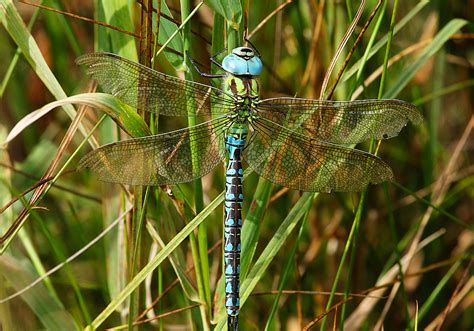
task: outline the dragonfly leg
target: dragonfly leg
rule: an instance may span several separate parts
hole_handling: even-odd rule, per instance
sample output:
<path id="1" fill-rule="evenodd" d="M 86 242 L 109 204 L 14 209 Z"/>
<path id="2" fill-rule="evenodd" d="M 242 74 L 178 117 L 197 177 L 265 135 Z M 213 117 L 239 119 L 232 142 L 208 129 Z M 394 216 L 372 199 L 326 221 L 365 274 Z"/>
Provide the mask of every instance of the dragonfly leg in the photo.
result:
<path id="1" fill-rule="evenodd" d="M 222 78 L 226 77 L 226 74 L 211 74 L 202 72 L 195 61 L 188 55 L 188 59 L 193 66 L 196 71 L 197 72 L 198 72 L 200 76 L 208 78 Z"/>
<path id="2" fill-rule="evenodd" d="M 215 56 L 214 56 L 210 58 L 211 62 L 213 63 L 223 70 L 225 69 L 223 68 L 221 63 L 218 62 L 215 58 Z"/>
<path id="3" fill-rule="evenodd" d="M 219 62 L 215 59 L 221 54 L 227 51 L 227 48 L 226 48 L 222 49 L 222 50 L 218 52 L 210 58 L 211 62 L 218 66 L 220 68 L 224 70 L 220 62 Z"/>

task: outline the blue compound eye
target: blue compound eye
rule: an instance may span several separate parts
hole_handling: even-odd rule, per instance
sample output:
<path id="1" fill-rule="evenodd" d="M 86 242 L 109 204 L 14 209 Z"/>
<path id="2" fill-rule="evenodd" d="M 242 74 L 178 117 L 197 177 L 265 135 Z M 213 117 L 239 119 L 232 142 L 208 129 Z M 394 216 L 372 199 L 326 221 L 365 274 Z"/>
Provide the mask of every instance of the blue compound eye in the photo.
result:
<path id="1" fill-rule="evenodd" d="M 258 56 L 254 56 L 254 57 L 247 61 L 248 65 L 248 71 L 250 75 L 255 76 L 260 74 L 262 70 L 263 65 L 261 60 Z"/>
<path id="2" fill-rule="evenodd" d="M 226 56 L 222 62 L 222 66 L 224 70 L 232 74 L 237 75 L 243 75 L 248 74 L 247 69 L 247 61 L 234 54 L 230 54 Z"/>

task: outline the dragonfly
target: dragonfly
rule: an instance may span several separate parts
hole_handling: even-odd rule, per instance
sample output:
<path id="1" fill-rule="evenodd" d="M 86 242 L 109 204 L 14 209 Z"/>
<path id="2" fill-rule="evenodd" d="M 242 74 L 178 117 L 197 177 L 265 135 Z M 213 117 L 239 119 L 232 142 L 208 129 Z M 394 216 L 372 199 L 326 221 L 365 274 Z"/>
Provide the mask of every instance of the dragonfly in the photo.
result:
<path id="1" fill-rule="evenodd" d="M 169 132 L 112 143 L 90 152 L 79 161 L 79 169 L 89 168 L 102 181 L 132 185 L 169 185 L 193 181 L 209 173 L 219 164 L 226 161 L 225 182 L 223 259 L 225 283 L 225 302 L 229 330 L 238 330 L 242 214 L 243 194 L 243 161 L 260 176 L 276 184 L 300 191 L 321 192 L 355 192 L 363 190 L 368 184 L 379 184 L 393 179 L 393 173 L 389 165 L 373 154 L 346 146 L 371 139 L 381 140 L 396 136 L 408 122 L 419 124 L 423 117 L 414 105 L 400 100 L 379 100 L 333 101 L 286 97 L 260 99 L 257 78 L 263 67 L 259 53 L 252 47 L 237 47 L 220 62 L 210 59 L 222 69 L 222 74 L 202 74 L 206 77 L 223 79 L 221 88 L 167 75 L 111 53 L 93 53 L 82 56 L 75 62 L 85 66 L 88 74 L 98 82 L 104 91 L 113 95 L 133 107 L 166 116 L 197 116 L 203 119 L 199 124 Z"/>

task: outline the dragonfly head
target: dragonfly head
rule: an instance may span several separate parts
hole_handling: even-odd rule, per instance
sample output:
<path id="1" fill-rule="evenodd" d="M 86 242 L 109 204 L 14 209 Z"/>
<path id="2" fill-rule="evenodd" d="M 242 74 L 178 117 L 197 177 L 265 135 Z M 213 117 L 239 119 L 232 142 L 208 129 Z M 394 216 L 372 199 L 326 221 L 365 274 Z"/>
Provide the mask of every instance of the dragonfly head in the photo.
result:
<path id="1" fill-rule="evenodd" d="M 248 47 L 238 47 L 233 49 L 231 54 L 228 55 L 223 59 L 222 66 L 224 70 L 235 76 L 256 76 L 260 74 L 262 70 L 263 65 L 261 60 L 252 48 Z"/>

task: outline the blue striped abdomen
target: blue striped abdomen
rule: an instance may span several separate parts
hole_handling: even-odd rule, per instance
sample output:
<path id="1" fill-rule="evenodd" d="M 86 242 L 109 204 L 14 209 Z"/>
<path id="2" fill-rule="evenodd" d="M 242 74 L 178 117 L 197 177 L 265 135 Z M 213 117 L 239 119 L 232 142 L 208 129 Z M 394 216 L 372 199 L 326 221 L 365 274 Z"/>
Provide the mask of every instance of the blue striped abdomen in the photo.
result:
<path id="1" fill-rule="evenodd" d="M 240 258 L 241 242 L 240 238 L 242 222 L 242 209 L 243 197 L 242 184 L 243 172 L 241 156 L 245 143 L 248 129 L 240 127 L 230 127 L 225 137 L 226 146 L 229 156 L 226 173 L 226 186 L 224 212 L 224 264 L 225 286 L 225 301 L 227 313 L 229 318 L 238 316 L 240 304 L 239 297 L 239 290 Z"/>

